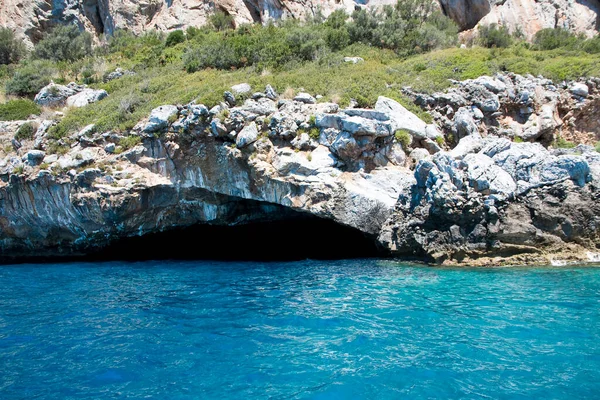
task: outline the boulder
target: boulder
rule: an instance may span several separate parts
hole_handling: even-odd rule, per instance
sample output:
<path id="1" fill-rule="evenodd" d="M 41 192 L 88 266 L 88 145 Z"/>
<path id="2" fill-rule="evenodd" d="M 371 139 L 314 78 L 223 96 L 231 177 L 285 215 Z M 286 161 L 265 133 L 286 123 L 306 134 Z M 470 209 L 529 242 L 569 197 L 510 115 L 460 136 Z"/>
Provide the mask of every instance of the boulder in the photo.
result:
<path id="1" fill-rule="evenodd" d="M 401 129 L 410 132 L 412 136 L 418 139 L 425 139 L 427 136 L 427 124 L 418 117 L 404 107 L 399 103 L 386 97 L 380 96 L 377 101 L 375 107 L 375 111 L 379 112 L 385 115 L 389 118 L 391 125 L 391 131 L 394 132 Z"/>
<path id="2" fill-rule="evenodd" d="M 463 137 L 478 133 L 478 128 L 476 123 L 469 108 L 465 107 L 461 107 L 455 114 L 454 119 L 454 125 L 458 135 L 459 140 Z"/>
<path id="3" fill-rule="evenodd" d="M 452 157 L 456 159 L 463 159 L 466 155 L 471 153 L 475 153 L 481 150 L 483 146 L 483 140 L 479 134 L 474 134 L 469 136 L 463 137 L 459 142 L 456 147 L 449 152 Z"/>
<path id="4" fill-rule="evenodd" d="M 242 108 L 244 110 L 254 114 L 267 116 L 268 115 L 276 113 L 278 109 L 275 102 L 268 98 L 261 98 L 257 100 L 251 99 L 246 100 Z"/>
<path id="5" fill-rule="evenodd" d="M 362 150 L 358 144 L 355 138 L 349 133 L 344 131 L 338 133 L 337 137 L 331 142 L 330 148 L 341 160 L 347 161 L 358 160 L 362 152 Z"/>
<path id="6" fill-rule="evenodd" d="M 27 152 L 24 162 L 25 160 L 29 166 L 36 166 L 42 163 L 44 159 L 45 155 L 45 151 L 35 150 L 31 150 Z"/>
<path id="7" fill-rule="evenodd" d="M 236 99 L 234 95 L 230 92 L 229 91 L 225 91 L 223 97 L 225 101 L 230 107 L 234 107 L 236 104 Z"/>
<path id="8" fill-rule="evenodd" d="M 232 86 L 231 89 L 235 95 L 242 95 L 250 93 L 252 89 L 251 90 L 251 85 L 247 83 L 243 83 Z"/>
<path id="9" fill-rule="evenodd" d="M 383 122 L 356 116 L 342 118 L 341 121 L 342 129 L 353 135 L 366 135 L 380 137 L 390 136 L 392 132 L 390 122 Z"/>
<path id="10" fill-rule="evenodd" d="M 113 143 L 108 143 L 104 148 L 105 152 L 111 154 L 113 154 L 114 153 L 116 149 L 116 145 Z"/>
<path id="11" fill-rule="evenodd" d="M 589 88 L 586 84 L 578 82 L 576 82 L 571 85 L 570 89 L 569 89 L 572 94 L 581 97 L 587 97 L 589 93 Z"/>
<path id="12" fill-rule="evenodd" d="M 236 144 L 237 148 L 243 148 L 257 141 L 259 134 L 258 129 L 256 123 L 252 122 L 252 123 L 242 129 L 242 131 L 237 135 L 236 140 Z"/>
<path id="13" fill-rule="evenodd" d="M 153 133 L 167 128 L 169 124 L 170 119 L 177 116 L 178 112 L 178 108 L 173 105 L 165 105 L 156 108 L 152 110 L 148 122 L 143 129 L 144 132 L 149 133 Z"/>
<path id="14" fill-rule="evenodd" d="M 277 100 L 278 96 L 277 92 L 276 92 L 272 86 L 268 84 L 265 89 L 265 93 L 266 97 L 272 100 Z"/>
<path id="15" fill-rule="evenodd" d="M 107 97 L 108 93 L 104 90 L 84 89 L 84 90 L 66 99 L 66 105 L 69 107 L 75 107 L 77 108 L 84 107 L 90 104 L 94 103 Z"/>
<path id="16" fill-rule="evenodd" d="M 299 93 L 298 95 L 294 97 L 294 101 L 300 102 L 306 104 L 316 104 L 317 101 L 316 100 L 314 97 L 307 93 Z"/>
<path id="17" fill-rule="evenodd" d="M 113 80 L 118 79 L 124 76 L 131 76 L 135 75 L 135 72 L 128 70 L 124 70 L 121 68 L 116 68 L 114 72 L 109 73 L 104 79 L 105 83 Z"/>
<path id="18" fill-rule="evenodd" d="M 50 84 L 41 89 L 39 93 L 35 96 L 34 101 L 38 104 L 42 106 L 49 107 L 60 107 L 64 106 L 66 102 L 69 97 L 74 95 L 78 92 L 75 89 L 67 86 L 59 85 L 54 83 L 50 83 Z"/>

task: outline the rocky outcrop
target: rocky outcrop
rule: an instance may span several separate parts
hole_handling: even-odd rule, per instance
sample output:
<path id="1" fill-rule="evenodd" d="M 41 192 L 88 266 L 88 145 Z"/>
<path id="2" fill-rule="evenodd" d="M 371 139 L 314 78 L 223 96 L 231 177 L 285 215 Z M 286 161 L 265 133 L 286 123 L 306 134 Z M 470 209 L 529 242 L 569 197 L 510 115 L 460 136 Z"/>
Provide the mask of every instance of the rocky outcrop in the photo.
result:
<path id="1" fill-rule="evenodd" d="M 455 21 L 461 30 L 471 29 L 485 16 L 491 11 L 490 0 L 440 0 L 440 4 L 443 12 Z"/>
<path id="2" fill-rule="evenodd" d="M 497 75 L 493 77 L 483 76 L 476 79 L 457 82 L 447 92 L 430 94 L 416 93 L 406 88 L 404 92 L 418 104 L 428 110 L 448 140 L 459 149 L 463 146 L 459 142 L 464 136 L 481 135 L 494 135 L 524 141 L 538 141 L 548 145 L 558 137 L 572 142 L 593 145 L 599 139 L 600 123 L 593 115 L 600 106 L 600 79 L 592 78 L 578 82 L 566 82 L 556 83 L 542 77 L 524 76 L 509 73 Z"/>
<path id="3" fill-rule="evenodd" d="M 496 1 L 492 0 L 490 12 L 481 18 L 478 25 L 488 25 L 494 23 L 507 27 L 512 32 L 519 30 L 530 40 L 537 31 L 546 28 L 562 28 L 573 32 L 582 33 L 589 37 L 596 35 L 600 27 L 599 21 L 600 9 L 600 3 L 596 0 L 580 0 L 576 1 L 560 0 L 533 1 L 529 0 L 516 0 Z"/>
<path id="4" fill-rule="evenodd" d="M 292 0 L 274 1 L 254 0 L 249 1 L 235 0 L 220 0 L 213 2 L 190 0 L 126 0 L 115 2 L 104 0 L 32 0 L 6 0 L 0 4 L 0 25 L 11 28 L 34 44 L 48 31 L 57 24 L 75 24 L 99 37 L 103 34 L 111 34 L 117 29 L 127 29 L 137 34 L 153 29 L 168 31 L 206 24 L 210 16 L 219 9 L 232 17 L 236 25 L 247 23 L 266 23 L 271 20 L 311 17 L 320 11 L 325 16 L 340 8 L 350 12 L 357 7 L 371 6 L 376 7 L 385 4 L 394 4 L 395 0 L 312 0 L 308 1 Z M 597 33 L 599 5 L 597 0 L 581 0 L 577 1 L 557 0 L 534 1 L 530 0 L 440 0 L 439 4 L 444 13 L 453 19 L 463 31 L 482 24 L 498 23 L 514 31 L 518 28 L 529 38 L 542 28 L 563 27 L 589 36 Z"/>
<path id="5" fill-rule="evenodd" d="M 51 83 L 40 90 L 40 91 L 35 97 L 34 101 L 41 106 L 50 107 L 63 107 L 63 106 L 80 108 L 96 102 L 105 98 L 109 94 L 104 90 L 95 90 L 72 82 L 66 86 Z"/>
<path id="6" fill-rule="evenodd" d="M 365 2 L 356 0 L 323 0 L 301 1 L 297 0 L 271 1 L 255 0 L 251 1 L 233 0 L 221 0 L 212 2 L 193 0 L 126 0 L 115 2 L 104 0 L 26 0 L 5 0 L 0 5 L 0 25 L 13 29 L 29 41 L 34 43 L 40 40 L 47 31 L 57 24 L 74 24 L 98 36 L 102 34 L 111 34 L 117 29 L 126 29 L 137 34 L 153 29 L 168 31 L 206 24 L 209 17 L 218 10 L 224 12 L 232 17 L 236 25 L 247 23 L 266 23 L 271 20 L 290 18 L 303 18 L 315 15 L 319 10 L 326 15 L 339 8 L 343 8 L 350 12 L 357 6 L 391 4 L 393 0 L 373 0 Z"/>
<path id="7" fill-rule="evenodd" d="M 34 121 L 39 126 L 34 138 L 18 141 L 0 163 L 0 250 L 4 259 L 34 255 L 49 256 L 87 254 L 120 239 L 199 224 L 230 225 L 289 218 L 291 211 L 330 220 L 363 233 L 381 249 L 381 254 L 413 257 L 439 263 L 497 264 L 587 260 L 598 251 L 600 156 L 592 147 L 581 145 L 573 149 L 551 149 L 541 135 L 519 144 L 511 140 L 517 133 L 497 127 L 493 121 L 527 107 L 541 114 L 546 104 L 563 104 L 577 110 L 597 100 L 595 81 L 566 83 L 558 86 L 539 78 L 501 75 L 457 83 L 454 89 L 428 97 L 414 94 L 418 102 L 430 109 L 440 127 L 428 125 L 393 100 L 382 96 L 374 109 L 339 109 L 339 105 L 269 98 L 276 95 L 271 87 L 238 105 L 221 104 L 210 110 L 202 104 L 158 107 L 125 137 L 88 127 L 56 143 L 45 135 L 54 120 Z M 0 139 L 5 142 L 14 141 L 13 134 L 25 120 L 0 124 Z M 405 129 L 412 136 L 410 145 L 395 140 L 395 130 Z M 443 144 L 439 138 L 455 135 L 457 145 Z M 57 154 L 49 154 L 58 145 L 65 149 Z M 555 125 L 548 134 L 553 136 L 561 125 Z M 516 111 L 507 105 L 518 104 Z"/>

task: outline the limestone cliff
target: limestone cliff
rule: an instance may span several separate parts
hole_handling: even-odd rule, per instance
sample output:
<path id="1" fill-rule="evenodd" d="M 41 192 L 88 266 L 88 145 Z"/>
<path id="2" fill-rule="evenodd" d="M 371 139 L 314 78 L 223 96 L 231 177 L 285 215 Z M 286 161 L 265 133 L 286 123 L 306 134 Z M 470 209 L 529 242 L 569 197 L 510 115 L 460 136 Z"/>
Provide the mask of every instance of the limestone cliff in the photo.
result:
<path id="1" fill-rule="evenodd" d="M 112 33 L 117 28 L 126 29 L 139 33 L 151 29 L 167 31 L 206 24 L 208 16 L 220 9 L 233 17 L 236 24 L 259 22 L 264 23 L 272 19 L 301 18 L 314 15 L 319 9 L 325 16 L 340 7 L 350 12 L 356 7 L 377 6 L 396 3 L 394 0 L 218 0 L 115 0 L 4 0 L 0 5 L 0 26 L 11 28 L 34 44 L 53 26 L 60 23 L 73 23 L 97 35 Z M 439 0 L 440 8 L 458 24 L 461 30 L 468 30 L 479 24 L 498 23 L 508 27 L 513 31 L 518 27 L 529 37 L 542 28 L 562 27 L 591 36 L 597 32 L 599 23 L 598 13 L 600 8 L 599 0 L 580 0 L 576 1 L 560 0 Z"/>
<path id="2" fill-rule="evenodd" d="M 439 263 L 497 264 L 584 261 L 597 258 L 600 245 L 600 155 L 590 146 L 555 150 L 549 144 L 558 136 L 577 135 L 583 143 L 598 140 L 600 126 L 596 120 L 579 123 L 578 113 L 600 105 L 600 79 L 556 84 L 549 80 L 508 74 L 457 83 L 448 91 L 431 95 L 406 92 L 433 115 L 435 124 L 427 124 L 393 100 L 380 96 L 374 109 L 340 108 L 334 103 L 318 103 L 312 95 L 304 92 L 291 99 L 279 98 L 271 86 L 254 93 L 247 84 L 237 85 L 223 96 L 226 101 L 210 109 L 200 104 L 160 106 L 124 136 L 87 127 L 58 143 L 63 150 L 54 155 L 47 131 L 55 119 L 34 121 L 39 128 L 32 139 L 16 140 L 14 133 L 25 121 L 0 123 L 0 139 L 13 145 L 0 164 L 0 255 L 4 258 L 87 254 L 120 239 L 199 224 L 236 225 L 256 221 L 287 220 L 292 212 L 327 219 L 362 232 L 386 254 L 415 257 Z M 102 93 L 74 85 L 44 89 L 36 98 L 39 103 L 70 104 L 75 107 L 102 100 Z M 198 257 L 202 257 L 202 243 L 198 242 Z M 237 102 L 235 96 L 249 99 Z"/>

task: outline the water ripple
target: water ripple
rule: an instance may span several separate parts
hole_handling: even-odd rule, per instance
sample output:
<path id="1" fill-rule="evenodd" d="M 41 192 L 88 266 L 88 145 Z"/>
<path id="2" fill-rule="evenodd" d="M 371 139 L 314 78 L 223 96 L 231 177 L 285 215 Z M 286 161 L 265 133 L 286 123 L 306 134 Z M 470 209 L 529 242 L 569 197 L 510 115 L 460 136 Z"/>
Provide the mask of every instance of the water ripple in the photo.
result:
<path id="1" fill-rule="evenodd" d="M 507 398 L 589 399 L 600 397 L 600 268 L 438 269 L 374 260 L 356 260 L 331 262 L 257 263 L 179 262 L 30 265 L 0 267 L 0 399 L 86 399 L 111 398 L 196 399 L 276 399 Z"/>

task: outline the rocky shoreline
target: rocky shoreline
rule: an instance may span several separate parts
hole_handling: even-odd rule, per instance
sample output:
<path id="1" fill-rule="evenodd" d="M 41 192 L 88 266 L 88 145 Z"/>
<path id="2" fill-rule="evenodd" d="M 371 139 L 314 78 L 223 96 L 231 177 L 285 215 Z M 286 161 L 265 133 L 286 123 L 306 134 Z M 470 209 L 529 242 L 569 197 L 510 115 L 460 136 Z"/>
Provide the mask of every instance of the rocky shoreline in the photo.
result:
<path id="1" fill-rule="evenodd" d="M 600 156 L 591 145 L 600 131 L 600 123 L 590 112 L 600 105 L 599 79 L 556 83 L 540 78 L 507 74 L 456 83 L 448 91 L 427 96 L 403 87 L 403 91 L 433 116 L 433 123 L 426 123 L 393 99 L 380 97 L 374 109 L 344 108 L 320 101 L 306 92 L 285 100 L 270 86 L 257 93 L 244 83 L 225 93 L 223 103 L 210 109 L 201 104 L 167 105 L 157 108 L 126 135 L 96 131 L 92 125 L 55 143 L 47 132 L 57 119 L 0 122 L 0 138 L 11 146 L 0 165 L 0 249 L 3 259 L 73 256 L 93 253 L 120 239 L 201 224 L 230 226 L 269 221 L 283 221 L 303 215 L 329 220 L 364 233 L 387 256 L 415 258 L 435 264 L 462 265 L 552 264 L 597 261 L 600 216 Z M 59 107 L 65 104 L 78 107 L 100 100 L 106 95 L 84 87 L 52 85 L 37 98 Z M 38 128 L 32 138 L 19 141 L 13 137 L 20 126 L 33 121 Z M 573 148 L 552 148 L 558 137 L 585 143 Z M 63 150 L 56 154 L 50 154 L 57 144 Z"/>

